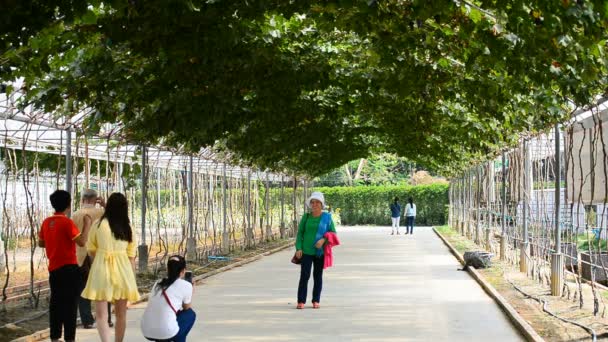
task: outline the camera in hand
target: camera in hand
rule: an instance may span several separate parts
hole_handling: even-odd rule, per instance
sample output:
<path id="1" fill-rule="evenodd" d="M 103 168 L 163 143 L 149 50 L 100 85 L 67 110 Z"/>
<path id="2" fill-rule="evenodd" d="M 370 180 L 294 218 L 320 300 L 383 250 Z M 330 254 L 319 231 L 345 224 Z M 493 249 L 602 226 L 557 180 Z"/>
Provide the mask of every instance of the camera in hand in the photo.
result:
<path id="1" fill-rule="evenodd" d="M 185 274 L 184 279 L 189 282 L 192 283 L 192 272 L 190 271 L 186 271 Z"/>

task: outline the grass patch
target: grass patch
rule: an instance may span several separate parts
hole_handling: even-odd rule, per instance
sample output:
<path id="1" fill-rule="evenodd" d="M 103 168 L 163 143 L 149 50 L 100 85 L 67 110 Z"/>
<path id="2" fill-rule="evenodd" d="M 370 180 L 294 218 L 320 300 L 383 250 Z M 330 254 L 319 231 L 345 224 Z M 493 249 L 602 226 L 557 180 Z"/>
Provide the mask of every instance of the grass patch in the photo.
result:
<path id="1" fill-rule="evenodd" d="M 443 235 L 444 235 L 444 237 L 456 235 L 457 233 L 455 230 L 450 227 L 446 225 L 442 226 L 435 227 L 435 231 L 436 230 Z"/>
<path id="2" fill-rule="evenodd" d="M 452 246 L 462 255 L 465 251 L 473 250 L 477 250 L 480 248 L 473 243 L 473 242 L 462 236 L 459 232 L 452 228 L 446 225 L 447 226 L 434 227 L 445 239 L 449 241 Z"/>
<path id="3" fill-rule="evenodd" d="M 578 250 L 582 252 L 588 251 L 591 244 L 591 251 L 599 251 L 597 250 L 608 251 L 608 245 L 606 240 L 596 239 L 594 235 L 591 233 L 588 234 L 586 233 L 577 235 L 577 242 Z"/>

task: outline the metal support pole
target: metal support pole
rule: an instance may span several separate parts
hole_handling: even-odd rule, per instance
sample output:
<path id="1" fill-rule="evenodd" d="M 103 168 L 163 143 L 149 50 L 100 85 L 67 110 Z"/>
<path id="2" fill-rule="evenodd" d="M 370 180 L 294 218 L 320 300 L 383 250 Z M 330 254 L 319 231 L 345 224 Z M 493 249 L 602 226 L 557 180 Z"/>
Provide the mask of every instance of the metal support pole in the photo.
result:
<path id="1" fill-rule="evenodd" d="M 284 188 L 284 175 L 282 175 L 281 178 L 281 183 L 280 188 L 281 200 L 280 198 L 281 204 L 281 209 L 280 228 L 280 237 L 281 239 L 285 238 L 285 224 L 284 219 L 285 209 Z"/>
<path id="2" fill-rule="evenodd" d="M 523 216 L 523 240 L 520 244 L 520 271 L 527 274 L 529 271 L 529 251 L 528 216 L 528 209 L 530 201 L 529 197 L 532 191 L 532 186 L 530 169 L 531 157 L 528 141 L 525 138 L 523 142 L 524 164 L 524 176 L 523 183 L 524 189 L 523 208 L 522 212 Z"/>
<path id="3" fill-rule="evenodd" d="M 5 266 L 5 252 L 4 245 L 3 234 L 0 234 L 0 268 L 4 268 Z M 5 170 L 5 165 L 2 158 L 0 158 L 0 185 L 3 184 L 3 177 Z M 0 213 L 0 231 L 4 231 L 3 221 L 4 217 L 4 213 Z M 3 196 L 3 192 L 1 190 L 0 193 L 0 203 L 4 203 L 5 199 Z"/>
<path id="4" fill-rule="evenodd" d="M 193 182 L 193 156 L 189 156 L 188 175 L 187 189 L 188 217 L 188 237 L 186 243 L 186 258 L 189 260 L 196 260 L 197 256 L 196 245 L 196 240 L 194 236 L 194 222 L 193 213 L 194 209 Z"/>
<path id="5" fill-rule="evenodd" d="M 564 282 L 564 259 L 561 250 L 560 212 L 560 204 L 561 164 L 560 133 L 559 125 L 555 124 L 555 214 L 554 222 L 555 224 L 555 252 L 552 256 L 551 261 L 551 294 L 554 296 L 561 296 Z"/>
<path id="6" fill-rule="evenodd" d="M 500 251 L 500 260 L 506 260 L 507 244 L 506 209 L 506 188 L 507 190 L 506 179 L 507 175 L 506 170 L 506 153 L 504 150 L 502 153 L 502 184 L 501 217 L 501 228 Z"/>
<path id="7" fill-rule="evenodd" d="M 255 243 L 254 242 L 253 231 L 251 223 L 251 172 L 249 169 L 248 173 L 247 184 L 247 202 L 246 200 L 247 206 L 247 231 L 246 235 L 247 241 L 247 245 L 250 246 Z"/>
<path id="8" fill-rule="evenodd" d="M 292 236 L 296 235 L 298 230 L 297 209 L 297 178 L 294 174 L 293 181 L 293 229 Z"/>
<path id="9" fill-rule="evenodd" d="M 488 172 L 487 193 L 486 216 L 485 242 L 486 250 L 491 253 L 491 243 L 492 221 L 493 220 L 492 209 L 493 209 L 491 203 L 495 202 L 494 201 L 493 193 L 494 179 L 494 168 L 493 161 L 488 161 Z"/>
<path id="10" fill-rule="evenodd" d="M 474 216 L 474 203 L 473 188 L 474 176 L 473 169 L 470 169 L 468 173 L 468 216 L 466 234 L 467 238 L 472 239 L 472 229 L 473 231 L 472 223 Z"/>
<path id="11" fill-rule="evenodd" d="M 466 179 L 464 174 L 462 175 L 461 184 L 460 195 L 461 199 L 460 203 L 461 207 L 461 217 L 459 230 L 462 236 L 463 234 L 464 236 L 464 230 L 466 218 L 466 200 L 465 195 Z"/>
<path id="12" fill-rule="evenodd" d="M 227 184 L 226 165 L 224 162 L 222 165 L 222 185 L 223 203 L 222 207 L 223 219 L 222 242 L 222 247 L 223 253 L 229 253 L 230 249 L 230 245 L 229 232 L 227 225 L 228 220 L 227 219 Z"/>
<path id="13" fill-rule="evenodd" d="M 118 192 L 123 193 L 124 191 L 122 175 L 123 169 L 123 164 L 119 162 L 118 163 L 118 175 L 117 179 L 118 185 L 117 183 Z"/>
<path id="14" fill-rule="evenodd" d="M 306 210 L 306 205 L 307 195 L 308 187 L 308 183 L 306 179 L 303 179 L 303 200 L 304 205 L 303 207 L 305 212 Z"/>
<path id="15" fill-rule="evenodd" d="M 162 207 L 161 198 L 161 169 L 157 168 L 157 196 L 157 211 L 158 209 L 157 216 L 157 227 L 160 231 L 161 221 L 161 205 Z M 165 233 L 166 235 L 166 231 L 165 229 Z"/>
<path id="16" fill-rule="evenodd" d="M 72 139 L 71 132 L 68 128 L 66 139 L 66 180 L 65 189 L 70 195 L 72 198 L 72 187 L 73 183 L 72 176 L 72 150 L 71 148 L 72 144 Z M 70 206 L 70 214 L 73 207 L 73 197 L 72 202 Z"/>
<path id="17" fill-rule="evenodd" d="M 482 182 L 481 183 L 482 175 L 482 170 L 481 166 L 477 166 L 477 195 L 476 216 L 475 237 L 475 241 L 478 245 L 481 244 L 482 231 L 481 224 L 482 210 L 481 210 Z"/>
<path id="18" fill-rule="evenodd" d="M 470 181 L 469 174 L 469 170 L 467 170 L 464 175 L 464 181 L 465 181 L 463 190 L 464 194 L 464 214 L 465 212 L 464 220 L 463 224 L 464 222 L 463 228 L 461 232 L 462 236 L 466 237 L 470 222 L 470 200 L 469 195 L 470 195 L 469 191 Z"/>
<path id="19" fill-rule="evenodd" d="M 453 184 L 451 181 L 448 187 L 448 198 L 449 202 L 448 207 L 448 219 L 447 223 L 449 227 L 452 227 L 452 216 L 453 200 L 452 196 Z"/>
<path id="20" fill-rule="evenodd" d="M 142 151 L 141 186 L 142 186 L 141 193 L 141 243 L 138 247 L 139 272 L 146 272 L 148 264 L 148 247 L 146 243 L 146 221 L 147 187 L 147 147 L 143 146 Z"/>
<path id="21" fill-rule="evenodd" d="M 270 209 L 270 191 L 269 176 L 270 175 L 266 174 L 265 189 L 265 208 L 266 216 L 265 214 L 266 228 L 266 240 L 268 241 L 273 238 L 272 230 L 270 224 L 270 214 L 271 216 Z"/>

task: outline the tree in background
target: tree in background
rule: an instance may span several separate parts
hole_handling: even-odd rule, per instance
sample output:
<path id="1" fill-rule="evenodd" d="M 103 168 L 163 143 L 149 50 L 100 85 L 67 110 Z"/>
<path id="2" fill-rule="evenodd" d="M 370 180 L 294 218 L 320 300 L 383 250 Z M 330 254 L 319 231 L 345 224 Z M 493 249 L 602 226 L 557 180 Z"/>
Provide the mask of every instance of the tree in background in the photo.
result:
<path id="1" fill-rule="evenodd" d="M 419 185 L 442 184 L 450 184 L 445 178 L 432 176 L 430 173 L 424 170 L 420 170 L 415 172 L 409 180 L 409 184 L 414 186 Z"/>
<path id="2" fill-rule="evenodd" d="M 352 161 L 322 176 L 315 179 L 315 186 L 346 186 L 369 185 L 382 185 L 401 184 L 408 183 L 412 185 L 429 184 L 440 182 L 445 180 L 436 177 L 428 171 L 420 170 L 418 166 L 405 158 L 388 153 L 374 154 L 370 159 L 361 159 Z"/>

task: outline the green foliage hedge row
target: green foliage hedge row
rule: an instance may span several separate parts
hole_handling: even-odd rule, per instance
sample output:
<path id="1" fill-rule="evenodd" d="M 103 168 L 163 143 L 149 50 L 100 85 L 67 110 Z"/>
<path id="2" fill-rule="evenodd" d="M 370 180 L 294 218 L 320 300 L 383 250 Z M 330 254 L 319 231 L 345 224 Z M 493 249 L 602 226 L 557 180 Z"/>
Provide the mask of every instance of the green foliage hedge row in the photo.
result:
<path id="1" fill-rule="evenodd" d="M 342 224 L 349 225 L 371 224 L 376 225 L 391 225 L 389 206 L 395 197 L 399 197 L 403 212 L 408 197 L 412 197 L 417 208 L 416 225 L 443 225 L 446 221 L 445 209 L 448 202 L 448 185 L 440 184 L 408 186 L 369 186 L 347 187 L 325 187 L 317 188 L 313 190 L 323 192 L 327 203 L 334 210 L 340 210 Z M 405 223 L 403 216 L 401 225 Z"/>

